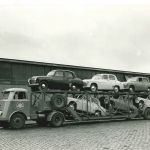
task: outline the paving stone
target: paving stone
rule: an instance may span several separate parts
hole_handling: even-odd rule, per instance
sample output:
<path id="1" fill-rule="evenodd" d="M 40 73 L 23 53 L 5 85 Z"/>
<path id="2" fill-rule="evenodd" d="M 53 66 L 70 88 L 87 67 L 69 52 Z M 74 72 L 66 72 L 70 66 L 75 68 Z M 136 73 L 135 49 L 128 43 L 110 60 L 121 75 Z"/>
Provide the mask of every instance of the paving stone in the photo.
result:
<path id="1" fill-rule="evenodd" d="M 48 127 L 39 127 L 35 126 L 35 124 L 27 126 L 25 129 L 19 130 L 7 130 L 0 127 L 0 150 L 57 150 L 150 150 L 150 121 L 146 120 L 133 120 L 129 121 L 120 121 L 104 122 L 94 123 L 74 124 L 66 125 L 62 127 L 58 128 Z"/>

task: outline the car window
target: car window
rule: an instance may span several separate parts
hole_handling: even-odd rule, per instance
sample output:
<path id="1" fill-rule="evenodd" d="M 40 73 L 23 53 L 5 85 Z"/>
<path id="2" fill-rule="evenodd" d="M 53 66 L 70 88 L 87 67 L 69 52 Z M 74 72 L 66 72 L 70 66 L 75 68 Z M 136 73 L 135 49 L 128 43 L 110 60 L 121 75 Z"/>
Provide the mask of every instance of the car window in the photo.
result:
<path id="1" fill-rule="evenodd" d="M 71 79 L 73 79 L 74 78 L 72 73 L 70 72 L 65 72 L 65 77 Z"/>
<path id="2" fill-rule="evenodd" d="M 63 77 L 63 72 L 61 71 L 57 71 L 55 74 L 56 77 Z"/>
<path id="3" fill-rule="evenodd" d="M 148 79 L 147 78 L 143 78 L 143 82 L 148 82 Z"/>
<path id="4" fill-rule="evenodd" d="M 25 92 L 16 92 L 14 96 L 14 99 L 26 99 L 26 95 Z"/>
<path id="5" fill-rule="evenodd" d="M 142 82 L 142 78 L 139 78 L 139 82 Z"/>
<path id="6" fill-rule="evenodd" d="M 104 75 L 103 74 L 102 79 L 108 79 L 108 75 Z"/>
<path id="7" fill-rule="evenodd" d="M 114 75 L 109 75 L 109 80 L 115 80 L 116 79 Z"/>

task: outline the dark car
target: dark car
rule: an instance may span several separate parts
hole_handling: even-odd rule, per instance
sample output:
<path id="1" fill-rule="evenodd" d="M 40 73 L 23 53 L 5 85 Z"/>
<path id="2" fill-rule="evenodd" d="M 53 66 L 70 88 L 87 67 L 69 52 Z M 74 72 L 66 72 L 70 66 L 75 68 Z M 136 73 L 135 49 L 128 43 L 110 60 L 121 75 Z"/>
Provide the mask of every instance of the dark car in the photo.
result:
<path id="1" fill-rule="evenodd" d="M 31 88 L 32 92 L 34 89 L 34 91 L 38 89 L 38 90 L 45 91 L 49 89 L 53 89 L 68 90 L 70 89 L 79 91 L 80 90 L 83 88 L 83 81 L 81 79 L 77 78 L 74 72 L 67 70 L 54 70 L 50 71 L 46 76 L 33 76 L 32 78 L 28 79 L 28 83 Z"/>

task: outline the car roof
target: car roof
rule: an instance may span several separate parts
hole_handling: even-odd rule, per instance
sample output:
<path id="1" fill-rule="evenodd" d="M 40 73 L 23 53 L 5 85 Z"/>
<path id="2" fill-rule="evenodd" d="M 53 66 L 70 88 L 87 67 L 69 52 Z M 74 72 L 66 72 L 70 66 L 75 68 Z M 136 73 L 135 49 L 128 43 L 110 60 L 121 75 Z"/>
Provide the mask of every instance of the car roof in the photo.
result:
<path id="1" fill-rule="evenodd" d="M 68 70 L 58 69 L 56 70 L 52 70 L 49 72 L 54 71 L 58 71 L 69 72 L 73 73 L 75 72 Z"/>
<path id="2" fill-rule="evenodd" d="M 100 74 L 96 74 L 93 76 L 97 76 L 106 75 L 115 75 L 113 74 L 106 73 L 102 73 Z"/>
<path id="3" fill-rule="evenodd" d="M 22 92 L 27 92 L 27 89 L 21 88 L 10 88 L 3 91 L 10 92 L 17 92 L 15 91 Z"/>
<path id="4" fill-rule="evenodd" d="M 140 78 L 147 78 L 149 77 L 137 76 L 135 77 L 131 77 L 128 79 Z"/>

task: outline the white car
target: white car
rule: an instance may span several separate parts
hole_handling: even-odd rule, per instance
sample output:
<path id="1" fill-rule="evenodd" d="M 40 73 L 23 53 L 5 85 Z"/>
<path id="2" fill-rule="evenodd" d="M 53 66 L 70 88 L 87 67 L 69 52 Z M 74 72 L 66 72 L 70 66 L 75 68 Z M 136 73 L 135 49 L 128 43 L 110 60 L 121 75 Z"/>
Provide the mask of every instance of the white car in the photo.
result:
<path id="1" fill-rule="evenodd" d="M 87 112 L 91 114 L 95 114 L 97 116 L 106 116 L 107 114 L 106 109 L 102 107 L 99 100 L 91 96 L 86 97 L 86 95 L 80 95 L 75 98 L 71 97 L 68 97 L 67 101 L 68 105 L 74 109 L 75 110 L 81 111 L 83 112 Z"/>
<path id="2" fill-rule="evenodd" d="M 143 98 L 139 97 L 136 98 L 135 103 L 138 104 L 139 109 L 141 114 L 144 118 L 145 119 L 150 119 L 150 94 L 147 98 Z"/>
<path id="3" fill-rule="evenodd" d="M 83 80 L 85 85 L 84 88 L 87 88 L 94 92 L 98 90 L 114 90 L 115 92 L 119 92 L 117 91 L 124 89 L 123 84 L 122 82 L 118 81 L 117 77 L 115 75 L 111 74 L 98 74 L 94 75 L 91 79 L 87 79 Z"/>

